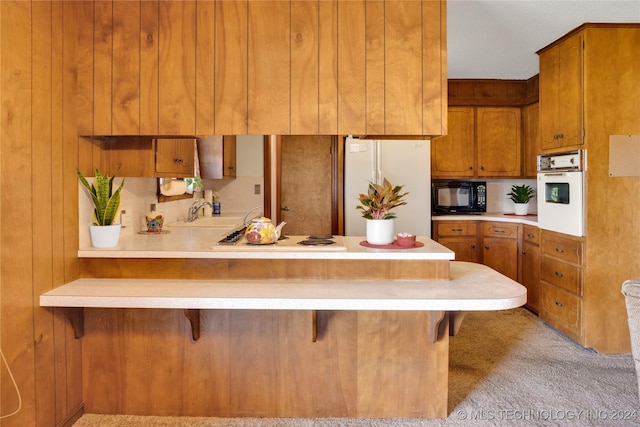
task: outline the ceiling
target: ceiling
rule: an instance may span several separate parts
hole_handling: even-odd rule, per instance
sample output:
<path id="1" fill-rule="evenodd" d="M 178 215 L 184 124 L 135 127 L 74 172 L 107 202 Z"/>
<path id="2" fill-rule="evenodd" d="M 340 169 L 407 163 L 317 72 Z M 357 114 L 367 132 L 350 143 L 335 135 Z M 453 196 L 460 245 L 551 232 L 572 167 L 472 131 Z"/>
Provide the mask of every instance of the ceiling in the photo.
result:
<path id="1" fill-rule="evenodd" d="M 447 22 L 448 77 L 452 79 L 466 78 L 475 79 L 527 79 L 538 73 L 538 57 L 535 52 L 582 24 L 586 22 L 633 22 L 640 23 L 640 0 L 557 0 L 553 1 L 517 0 L 448 0 L 447 4 L 448 24 Z"/>

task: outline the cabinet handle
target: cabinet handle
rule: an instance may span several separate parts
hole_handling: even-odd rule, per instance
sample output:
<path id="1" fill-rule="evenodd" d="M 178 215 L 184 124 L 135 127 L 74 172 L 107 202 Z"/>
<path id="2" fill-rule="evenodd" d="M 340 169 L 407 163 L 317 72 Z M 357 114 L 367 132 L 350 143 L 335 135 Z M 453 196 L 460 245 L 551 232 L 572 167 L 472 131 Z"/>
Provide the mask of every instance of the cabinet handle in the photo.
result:
<path id="1" fill-rule="evenodd" d="M 562 278 L 563 276 L 564 275 L 560 272 L 557 272 L 556 270 L 555 274 L 557 277 Z"/>
<path id="2" fill-rule="evenodd" d="M 184 160 L 181 158 L 175 158 L 174 161 L 176 163 L 183 163 Z"/>
<path id="3" fill-rule="evenodd" d="M 484 166 L 481 166 L 481 170 L 485 171 L 483 170 L 485 170 Z"/>
<path id="4" fill-rule="evenodd" d="M 469 170 L 473 170 L 473 167 L 471 166 L 470 165 Z"/>
<path id="5" fill-rule="evenodd" d="M 557 301 L 555 301 L 555 305 L 557 305 L 559 307 L 563 307 L 563 304 Z"/>
<path id="6" fill-rule="evenodd" d="M 462 228 L 459 228 L 455 229 L 451 229 L 452 232 L 462 232 L 463 230 Z"/>
<path id="7" fill-rule="evenodd" d="M 495 229 L 494 231 L 495 233 L 499 233 L 503 234 L 507 232 L 506 231 L 502 229 Z"/>
<path id="8" fill-rule="evenodd" d="M 490 249 L 489 246 L 485 246 L 485 249 L 488 250 Z"/>
<path id="9" fill-rule="evenodd" d="M 471 249 L 475 249 L 476 247 L 476 245 L 471 245 Z"/>
<path id="10" fill-rule="evenodd" d="M 564 253 L 564 250 L 561 248 L 556 248 L 556 250 L 555 248 L 556 252 L 560 253 Z"/>
<path id="11" fill-rule="evenodd" d="M 530 239 L 535 237 L 536 236 L 530 233 L 528 233 L 527 235 L 528 239 L 529 237 Z"/>

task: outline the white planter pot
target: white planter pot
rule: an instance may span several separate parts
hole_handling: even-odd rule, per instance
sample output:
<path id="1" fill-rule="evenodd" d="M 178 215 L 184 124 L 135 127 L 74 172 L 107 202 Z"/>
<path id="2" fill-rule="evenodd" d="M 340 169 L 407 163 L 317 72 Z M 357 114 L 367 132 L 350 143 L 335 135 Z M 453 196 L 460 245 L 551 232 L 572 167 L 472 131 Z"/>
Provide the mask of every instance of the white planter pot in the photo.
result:
<path id="1" fill-rule="evenodd" d="M 90 231 L 91 239 L 93 247 L 98 248 L 109 248 L 117 246 L 119 241 L 120 234 L 121 228 L 121 224 L 113 224 L 115 225 L 105 226 L 90 225 Z"/>
<path id="2" fill-rule="evenodd" d="M 515 214 L 518 215 L 527 215 L 528 213 L 528 209 L 529 203 L 514 203 L 515 210 Z"/>
<path id="3" fill-rule="evenodd" d="M 395 235 L 394 230 L 394 219 L 382 219 L 376 220 L 366 219 L 366 237 L 367 243 L 374 245 L 385 245 L 393 243 Z"/>

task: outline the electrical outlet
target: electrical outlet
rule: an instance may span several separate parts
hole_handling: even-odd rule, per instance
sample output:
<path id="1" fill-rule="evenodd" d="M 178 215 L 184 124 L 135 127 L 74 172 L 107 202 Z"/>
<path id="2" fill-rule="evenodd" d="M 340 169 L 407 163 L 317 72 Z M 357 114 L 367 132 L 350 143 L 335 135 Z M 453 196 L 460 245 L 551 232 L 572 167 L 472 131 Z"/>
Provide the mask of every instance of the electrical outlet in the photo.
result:
<path id="1" fill-rule="evenodd" d="M 261 185 L 259 184 L 255 184 L 254 187 L 254 194 L 256 195 L 260 195 L 261 193 Z"/>
<path id="2" fill-rule="evenodd" d="M 127 227 L 132 225 L 132 214 L 128 213 L 126 209 L 122 209 L 120 215 L 120 221 L 121 227 Z"/>

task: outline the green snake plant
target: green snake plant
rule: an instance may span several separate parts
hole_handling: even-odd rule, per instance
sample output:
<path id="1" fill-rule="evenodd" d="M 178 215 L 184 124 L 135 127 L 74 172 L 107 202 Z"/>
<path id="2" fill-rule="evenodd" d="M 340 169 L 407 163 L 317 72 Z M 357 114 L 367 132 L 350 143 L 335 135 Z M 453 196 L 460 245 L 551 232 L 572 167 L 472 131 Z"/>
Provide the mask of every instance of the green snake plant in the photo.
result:
<path id="1" fill-rule="evenodd" d="M 355 207 L 362 212 L 362 216 L 367 219 L 391 219 L 396 217 L 395 213 L 389 211 L 393 208 L 408 204 L 401 199 L 409 192 L 401 193 L 403 186 L 393 186 L 385 177 L 382 184 L 370 182 L 368 188 L 368 194 L 359 194 L 360 205 Z"/>
<path id="2" fill-rule="evenodd" d="M 95 184 L 89 184 L 78 168 L 77 174 L 80 181 L 89 193 L 94 204 L 94 210 L 93 225 L 104 226 L 112 225 L 118 212 L 120 204 L 120 194 L 124 184 L 124 177 L 118 188 L 113 193 L 113 182 L 115 175 L 110 177 L 106 174 L 102 175 L 97 168 L 95 172 Z"/>

